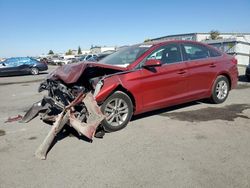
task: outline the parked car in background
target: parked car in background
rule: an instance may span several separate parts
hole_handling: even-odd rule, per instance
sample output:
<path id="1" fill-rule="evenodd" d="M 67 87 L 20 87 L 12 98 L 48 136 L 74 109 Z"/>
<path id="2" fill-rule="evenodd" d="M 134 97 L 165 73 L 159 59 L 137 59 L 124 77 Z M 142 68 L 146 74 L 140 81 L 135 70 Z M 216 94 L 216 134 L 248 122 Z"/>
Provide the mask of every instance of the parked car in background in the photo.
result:
<path id="1" fill-rule="evenodd" d="M 52 63 L 52 64 L 57 65 L 63 65 L 71 63 L 71 60 L 69 59 L 65 59 L 61 57 L 57 58 L 53 58 L 51 59 Z"/>
<path id="2" fill-rule="evenodd" d="M 233 57 L 217 50 L 213 47 L 200 43 L 192 41 L 165 41 L 140 44 L 124 48 L 108 56 L 97 63 L 91 62 L 87 62 L 65 65 L 60 67 L 50 74 L 48 78 L 41 84 L 39 91 L 48 90 L 50 96 L 65 106 L 75 99 L 78 94 L 90 92 L 94 94 L 96 102 L 101 106 L 101 110 L 106 117 L 102 122 L 102 126 L 107 132 L 117 131 L 125 127 L 130 120 L 133 114 L 135 115 L 169 106 L 175 105 L 201 99 L 209 98 L 214 103 L 223 103 L 227 98 L 230 90 L 236 88 L 238 79 L 237 60 Z M 75 111 L 75 117 L 79 117 L 79 122 L 85 121 L 88 114 L 85 109 L 85 105 L 81 103 L 79 108 Z M 58 106 L 51 104 L 50 108 L 58 109 Z"/>
<path id="3" fill-rule="evenodd" d="M 98 61 L 99 61 L 108 56 L 115 52 L 116 51 L 108 51 L 110 52 L 105 52 L 98 55 L 97 60 Z"/>
<path id="4" fill-rule="evenodd" d="M 45 58 L 36 59 L 42 63 L 48 64 L 48 59 L 46 58 Z"/>
<path id="5" fill-rule="evenodd" d="M 250 80 L 250 62 L 246 68 L 245 75 L 247 78 L 249 82 Z"/>
<path id="6" fill-rule="evenodd" d="M 97 61 L 99 61 L 108 56 L 109 55 L 111 54 L 106 54 L 102 53 L 104 54 L 99 54 L 97 58 Z"/>
<path id="7" fill-rule="evenodd" d="M 3 62 L 5 59 L 4 58 L 0 58 L 0 62 Z"/>
<path id="8" fill-rule="evenodd" d="M 109 55 L 112 53 L 100 53 L 102 54 L 95 55 L 91 54 L 93 55 L 86 55 L 79 58 L 78 57 L 79 61 L 86 61 L 97 62 Z"/>
<path id="9" fill-rule="evenodd" d="M 78 62 L 77 58 L 70 58 L 66 59 L 70 62 L 67 63 L 74 63 Z"/>
<path id="10" fill-rule="evenodd" d="M 79 57 L 79 61 L 97 61 L 98 56 L 94 54 L 90 54 L 88 55 L 84 55 Z"/>
<path id="11" fill-rule="evenodd" d="M 40 71 L 44 71 L 48 69 L 48 68 L 47 64 L 43 61 L 44 62 L 41 62 L 32 58 L 26 57 L 16 57 L 14 58 L 9 58 L 2 62 L 0 62 L 0 76 L 9 76 L 14 75 L 29 74 L 38 75 Z"/>

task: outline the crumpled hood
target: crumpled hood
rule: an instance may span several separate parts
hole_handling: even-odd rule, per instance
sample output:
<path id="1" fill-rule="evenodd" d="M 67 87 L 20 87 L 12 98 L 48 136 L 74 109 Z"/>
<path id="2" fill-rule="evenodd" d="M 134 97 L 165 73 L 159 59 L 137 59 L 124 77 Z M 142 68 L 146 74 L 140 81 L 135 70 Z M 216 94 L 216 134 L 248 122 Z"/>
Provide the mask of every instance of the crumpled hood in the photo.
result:
<path id="1" fill-rule="evenodd" d="M 77 81 L 83 73 L 86 68 L 89 67 L 98 67 L 116 70 L 122 71 L 126 71 L 127 69 L 123 67 L 114 66 L 105 64 L 98 63 L 82 62 L 80 63 L 76 63 L 64 65 L 56 69 L 48 75 L 47 79 L 60 80 L 68 84 L 71 84 L 77 82 Z"/>

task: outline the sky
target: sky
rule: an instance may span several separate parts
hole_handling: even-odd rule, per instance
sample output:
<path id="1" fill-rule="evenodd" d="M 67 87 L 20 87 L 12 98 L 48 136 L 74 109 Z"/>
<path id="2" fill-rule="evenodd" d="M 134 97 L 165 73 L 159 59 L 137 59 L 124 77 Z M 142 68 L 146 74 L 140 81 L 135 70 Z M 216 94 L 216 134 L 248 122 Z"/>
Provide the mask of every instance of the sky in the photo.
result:
<path id="1" fill-rule="evenodd" d="M 89 49 L 91 45 L 112 46 L 128 45 L 142 42 L 146 39 L 175 34 L 198 32 L 208 32 L 212 30 L 218 30 L 221 32 L 250 32 L 250 0 L 199 0 L 125 0 L 121 1 L 115 0 L 0 0 L 0 57 L 27 56 L 34 56 L 42 54 L 47 54 L 50 49 L 56 52 L 64 52 L 70 49 L 77 49 L 79 45 L 83 49 Z"/>

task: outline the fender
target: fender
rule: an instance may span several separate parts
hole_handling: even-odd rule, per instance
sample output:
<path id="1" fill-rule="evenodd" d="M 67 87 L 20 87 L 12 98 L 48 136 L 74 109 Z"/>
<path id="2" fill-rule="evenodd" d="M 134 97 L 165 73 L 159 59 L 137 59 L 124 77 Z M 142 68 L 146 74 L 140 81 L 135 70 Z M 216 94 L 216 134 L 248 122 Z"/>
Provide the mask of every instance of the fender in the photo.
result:
<path id="1" fill-rule="evenodd" d="M 118 76 L 114 75 L 115 76 L 104 78 L 103 81 L 103 85 L 100 91 L 96 97 L 95 98 L 98 103 L 103 103 L 104 101 L 115 89 L 116 88 L 120 85 L 122 85 L 121 82 L 121 81 Z"/>
<path id="2" fill-rule="evenodd" d="M 210 96 L 212 93 L 213 87 L 217 77 L 221 75 L 223 75 L 227 77 L 229 79 L 230 89 L 234 89 L 236 87 L 237 83 L 236 81 L 236 86 L 234 83 L 231 77 L 230 78 L 230 73 L 225 71 L 223 71 L 219 72 L 214 78 L 213 81 L 210 86 L 209 93 Z"/>

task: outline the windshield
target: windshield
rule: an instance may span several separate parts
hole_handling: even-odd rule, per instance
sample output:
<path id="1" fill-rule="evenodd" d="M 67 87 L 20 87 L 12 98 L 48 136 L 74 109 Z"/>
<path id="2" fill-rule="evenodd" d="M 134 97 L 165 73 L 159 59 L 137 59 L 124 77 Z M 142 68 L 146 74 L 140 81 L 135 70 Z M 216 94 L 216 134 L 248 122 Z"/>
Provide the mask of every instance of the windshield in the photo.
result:
<path id="1" fill-rule="evenodd" d="M 99 61 L 100 63 L 114 65 L 119 66 L 126 67 L 132 63 L 139 57 L 148 50 L 151 46 L 152 45 L 133 45 L 135 46 L 125 47 L 114 53 L 110 55 Z"/>

